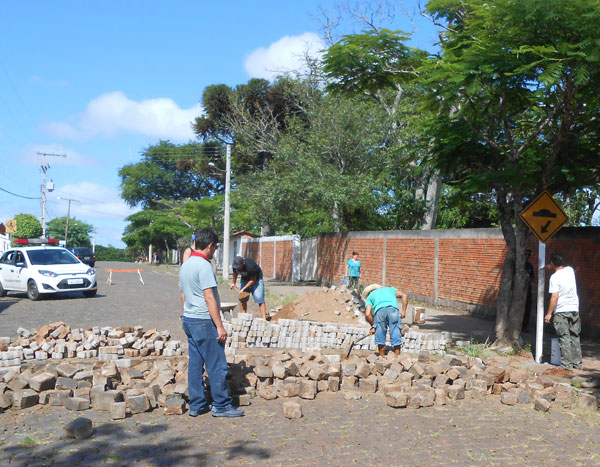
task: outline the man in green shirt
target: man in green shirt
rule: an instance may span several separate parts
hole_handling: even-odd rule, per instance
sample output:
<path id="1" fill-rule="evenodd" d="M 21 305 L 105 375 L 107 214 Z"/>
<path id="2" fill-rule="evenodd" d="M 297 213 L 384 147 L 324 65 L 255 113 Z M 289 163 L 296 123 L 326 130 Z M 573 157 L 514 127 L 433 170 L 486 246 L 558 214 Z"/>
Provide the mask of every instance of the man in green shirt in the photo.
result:
<path id="1" fill-rule="evenodd" d="M 405 318 L 408 301 L 407 295 L 393 287 L 384 287 L 378 284 L 371 284 L 364 289 L 362 296 L 366 306 L 365 317 L 367 321 L 371 326 L 370 335 L 375 334 L 375 342 L 378 346 L 379 354 L 385 357 L 386 341 L 386 336 L 389 328 L 390 341 L 396 355 L 400 354 L 402 341 L 401 332 L 401 319 Z M 400 313 L 397 298 L 401 298 L 403 306 Z"/>

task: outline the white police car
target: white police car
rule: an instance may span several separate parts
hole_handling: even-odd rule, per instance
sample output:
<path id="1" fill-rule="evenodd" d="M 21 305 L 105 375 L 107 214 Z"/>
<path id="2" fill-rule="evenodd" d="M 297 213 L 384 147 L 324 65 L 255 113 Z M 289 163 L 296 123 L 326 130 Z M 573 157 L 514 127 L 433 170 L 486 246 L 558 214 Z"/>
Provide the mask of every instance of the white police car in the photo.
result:
<path id="1" fill-rule="evenodd" d="M 7 292 L 26 292 L 29 299 L 38 301 L 44 294 L 53 294 L 72 291 L 81 291 L 87 297 L 94 297 L 97 292 L 97 283 L 94 269 L 84 264 L 65 248 L 50 246 L 45 245 L 12 248 L 4 252 L 0 257 L 0 297 L 5 296 Z M 15 243 L 25 244 L 44 243 L 52 243 L 53 239 L 38 241 L 23 239 L 16 239 Z"/>

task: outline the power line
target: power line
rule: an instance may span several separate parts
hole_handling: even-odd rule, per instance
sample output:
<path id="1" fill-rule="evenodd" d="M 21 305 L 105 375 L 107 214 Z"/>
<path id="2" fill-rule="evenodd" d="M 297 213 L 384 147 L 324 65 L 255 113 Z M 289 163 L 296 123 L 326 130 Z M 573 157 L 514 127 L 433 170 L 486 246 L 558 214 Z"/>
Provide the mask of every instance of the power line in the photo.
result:
<path id="1" fill-rule="evenodd" d="M 0 190 L 7 193 L 21 198 L 34 200 L 41 199 L 41 197 L 30 197 L 19 195 L 9 191 L 2 188 L 0 188 Z"/>

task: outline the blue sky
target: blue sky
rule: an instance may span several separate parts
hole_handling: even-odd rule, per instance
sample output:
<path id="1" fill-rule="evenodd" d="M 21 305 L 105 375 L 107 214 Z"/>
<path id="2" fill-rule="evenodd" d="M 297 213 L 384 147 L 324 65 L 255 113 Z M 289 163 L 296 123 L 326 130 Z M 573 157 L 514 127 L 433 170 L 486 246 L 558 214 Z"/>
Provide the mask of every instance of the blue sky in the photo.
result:
<path id="1" fill-rule="evenodd" d="M 100 2 L 64 1 L 3 2 L 0 17 L 0 190 L 0 218 L 1 223 L 22 212 L 42 217 L 40 200 L 41 192 L 41 152 L 67 154 L 66 158 L 48 157 L 47 181 L 53 181 L 56 190 L 47 194 L 46 221 L 66 215 L 68 202 L 58 197 L 76 199 L 71 205 L 71 216 L 94 226 L 96 230 L 96 244 L 124 247 L 121 237 L 126 224 L 124 218 L 137 210 L 127 207 L 120 197 L 118 170 L 125 164 L 139 161 L 141 152 L 161 139 L 182 143 L 195 139 L 189 123 L 202 112 L 200 97 L 206 85 L 223 83 L 234 86 L 255 77 L 271 79 L 280 71 L 296 69 L 301 66 L 300 56 L 307 47 L 315 53 L 323 47 L 320 11 L 333 12 L 334 1 L 286 0 L 204 2 L 196 1 L 106 1 Z M 414 44 L 432 50 L 437 35 L 433 26 L 416 14 L 411 20 L 400 12 L 391 28 L 414 32 Z M 338 32 L 351 32 L 351 23 L 343 23 Z M 416 2 L 408 1 L 406 11 L 413 13 Z"/>

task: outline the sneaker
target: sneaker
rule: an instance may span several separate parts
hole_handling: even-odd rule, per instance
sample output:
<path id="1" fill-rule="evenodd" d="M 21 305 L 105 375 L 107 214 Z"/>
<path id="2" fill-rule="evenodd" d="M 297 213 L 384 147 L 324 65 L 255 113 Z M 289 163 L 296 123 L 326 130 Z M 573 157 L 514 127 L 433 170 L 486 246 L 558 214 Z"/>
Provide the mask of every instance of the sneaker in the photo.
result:
<path id="1" fill-rule="evenodd" d="M 215 417 L 225 417 L 229 418 L 240 417 L 244 416 L 244 410 L 236 408 L 232 406 L 228 407 L 229 408 L 219 410 L 215 409 L 212 410 L 212 416 Z"/>
<path id="2" fill-rule="evenodd" d="M 190 410 L 188 411 L 188 415 L 191 417 L 197 417 L 197 416 L 205 414 L 211 411 L 212 407 L 210 405 L 200 410 Z"/>

